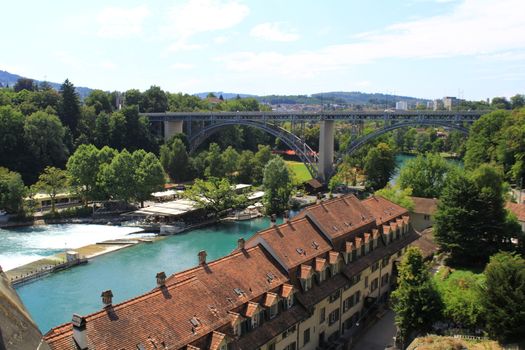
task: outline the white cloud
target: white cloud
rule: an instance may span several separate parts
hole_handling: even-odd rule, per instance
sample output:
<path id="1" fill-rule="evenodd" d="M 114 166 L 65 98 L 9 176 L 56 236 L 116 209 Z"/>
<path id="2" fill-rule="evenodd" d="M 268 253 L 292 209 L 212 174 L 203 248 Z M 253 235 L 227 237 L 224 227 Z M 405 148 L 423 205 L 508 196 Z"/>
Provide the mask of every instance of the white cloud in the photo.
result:
<path id="1" fill-rule="evenodd" d="M 274 22 L 272 23 L 264 23 L 257 25 L 251 29 L 250 34 L 251 36 L 270 41 L 285 42 L 289 42 L 298 40 L 300 36 L 284 28 L 282 24 Z"/>
<path id="2" fill-rule="evenodd" d="M 169 11 L 167 20 L 170 23 L 161 29 L 162 34 L 176 40 L 176 42 L 191 46 L 188 42 L 191 37 L 197 34 L 201 33 L 227 29 L 233 27 L 241 22 L 249 13 L 249 9 L 246 5 L 234 0 L 188 0 L 186 3 L 172 7 Z"/>
<path id="3" fill-rule="evenodd" d="M 224 44 L 225 43 L 229 40 L 228 37 L 224 36 L 218 36 L 213 39 L 213 42 L 218 45 Z"/>
<path id="4" fill-rule="evenodd" d="M 525 11 L 525 3 L 521 0 L 490 1 L 486 0 L 466 0 L 454 7 L 451 13 L 395 24 L 379 30 L 361 34 L 355 38 L 353 42 L 323 47 L 315 51 L 311 50 L 285 54 L 274 52 L 237 52 L 218 58 L 229 70 L 243 72 L 257 72 L 264 76 L 268 71 L 295 77 L 316 75 L 322 72 L 349 69 L 352 65 L 369 63 L 381 59 L 420 59 L 465 56 L 472 56 L 516 50 L 525 49 L 525 22 L 522 15 Z"/>
<path id="5" fill-rule="evenodd" d="M 97 16 L 97 20 L 99 27 L 97 34 L 101 37 L 110 38 L 122 38 L 136 36 L 142 33 L 144 20 L 150 15 L 150 11 L 146 4 L 132 8 L 114 7 L 105 7 Z"/>
<path id="6" fill-rule="evenodd" d="M 168 51 L 175 52 L 180 52 L 191 51 L 203 48 L 205 46 L 198 44 L 188 44 L 185 39 L 181 39 L 168 46 Z"/>
<path id="7" fill-rule="evenodd" d="M 170 69 L 175 70 L 188 70 L 193 68 L 194 66 L 193 64 L 187 63 L 175 63 L 171 65 L 170 64 Z"/>
<path id="8" fill-rule="evenodd" d="M 100 67 L 107 70 L 113 70 L 118 67 L 117 66 L 116 64 L 109 60 L 105 60 L 100 63 Z"/>

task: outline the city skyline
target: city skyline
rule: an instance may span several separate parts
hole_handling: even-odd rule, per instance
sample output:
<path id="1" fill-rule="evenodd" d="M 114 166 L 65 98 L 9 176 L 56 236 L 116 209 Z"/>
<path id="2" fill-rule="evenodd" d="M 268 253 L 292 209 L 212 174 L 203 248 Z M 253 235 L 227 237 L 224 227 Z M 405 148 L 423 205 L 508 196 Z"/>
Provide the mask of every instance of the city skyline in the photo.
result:
<path id="1" fill-rule="evenodd" d="M 42 3 L 34 1 L 11 2 L 4 5 L 4 26 L 15 29 L 0 39 L 5 54 L 0 59 L 0 69 L 36 79 L 60 82 L 68 78 L 76 85 L 107 90 L 147 89 L 152 84 L 169 91 L 195 93 L 206 91 L 221 91 L 262 95 L 273 94 L 307 94 L 330 91 L 351 91 L 378 92 L 432 99 L 449 95 L 476 100 L 522 93 L 525 80 L 525 23 L 521 18 L 525 4 L 518 1 L 492 1 L 418 0 L 374 3 L 333 1 L 329 4 L 293 1 L 282 3 L 275 1 L 260 2 L 248 1 L 186 0 L 167 3 L 135 1 L 93 1 L 87 9 L 78 3 L 62 2 Z"/>

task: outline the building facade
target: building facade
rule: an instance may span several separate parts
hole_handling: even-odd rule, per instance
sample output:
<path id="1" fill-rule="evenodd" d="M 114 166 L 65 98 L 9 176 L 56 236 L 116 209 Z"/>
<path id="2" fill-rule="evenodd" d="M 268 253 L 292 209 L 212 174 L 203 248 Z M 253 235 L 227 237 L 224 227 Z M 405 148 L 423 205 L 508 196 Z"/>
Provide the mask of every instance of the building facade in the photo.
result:
<path id="1" fill-rule="evenodd" d="M 420 237 L 412 228 L 407 210 L 381 197 L 374 197 L 361 201 L 351 194 L 343 197 L 323 202 L 307 208 L 296 217 L 257 233 L 247 240 L 239 239 L 237 248 L 230 254 L 217 260 L 208 262 L 204 251 L 199 253 L 197 267 L 166 277 L 163 271 L 155 276 L 156 286 L 151 292 L 113 306 L 111 290 L 102 294 L 104 309 L 87 316 L 74 315 L 72 322 L 52 329 L 44 336 L 52 350 L 119 349 L 139 350 L 160 349 L 198 349 L 229 350 L 244 349 L 281 350 L 348 349 L 356 336 L 388 296 L 396 274 L 395 262 L 412 242 Z"/>

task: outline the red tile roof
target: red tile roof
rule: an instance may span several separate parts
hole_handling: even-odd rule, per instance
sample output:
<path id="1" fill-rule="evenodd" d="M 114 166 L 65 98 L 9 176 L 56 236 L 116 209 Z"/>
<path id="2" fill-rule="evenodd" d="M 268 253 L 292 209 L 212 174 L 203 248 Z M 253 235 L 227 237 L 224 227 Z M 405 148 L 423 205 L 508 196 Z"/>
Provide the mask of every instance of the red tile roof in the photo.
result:
<path id="1" fill-rule="evenodd" d="M 368 209 L 371 214 L 375 217 L 377 225 L 381 225 L 388 222 L 396 217 L 408 214 L 408 211 L 404 208 L 380 196 L 374 196 L 369 198 L 362 201 L 363 206 Z"/>

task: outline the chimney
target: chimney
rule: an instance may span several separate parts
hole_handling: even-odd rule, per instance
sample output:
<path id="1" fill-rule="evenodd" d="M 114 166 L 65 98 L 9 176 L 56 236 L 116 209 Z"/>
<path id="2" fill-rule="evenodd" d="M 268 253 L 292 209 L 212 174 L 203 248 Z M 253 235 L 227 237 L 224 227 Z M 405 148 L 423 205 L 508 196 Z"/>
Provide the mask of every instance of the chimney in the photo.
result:
<path id="1" fill-rule="evenodd" d="M 245 248 L 245 242 L 244 238 L 239 238 L 237 242 L 238 242 L 238 249 L 240 250 L 244 250 Z"/>
<path id="2" fill-rule="evenodd" d="M 276 226 L 276 215 L 274 214 L 272 214 L 270 219 L 271 221 L 271 225 L 272 227 Z"/>
<path id="3" fill-rule="evenodd" d="M 165 272 L 160 272 L 156 274 L 157 287 L 158 286 L 160 288 L 165 286 L 166 276 Z"/>
<path id="4" fill-rule="evenodd" d="M 203 250 L 198 253 L 198 257 L 199 265 L 203 265 L 206 264 L 206 255 L 207 257 L 206 251 Z"/>
<path id="5" fill-rule="evenodd" d="M 284 221 L 284 223 L 287 223 L 289 220 L 289 210 L 285 210 L 283 217 Z"/>
<path id="6" fill-rule="evenodd" d="M 104 305 L 104 307 L 110 306 L 112 303 L 112 299 L 113 295 L 111 290 L 107 290 L 107 291 L 102 292 L 101 297 L 102 297 L 102 301 Z"/>
<path id="7" fill-rule="evenodd" d="M 88 349 L 88 345 L 86 331 L 86 322 L 85 318 L 78 315 L 74 314 L 72 319 L 73 337 L 74 341 L 80 350 L 84 350 Z"/>

